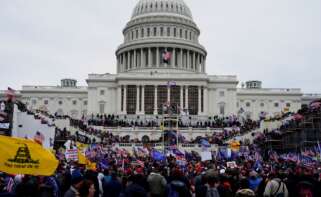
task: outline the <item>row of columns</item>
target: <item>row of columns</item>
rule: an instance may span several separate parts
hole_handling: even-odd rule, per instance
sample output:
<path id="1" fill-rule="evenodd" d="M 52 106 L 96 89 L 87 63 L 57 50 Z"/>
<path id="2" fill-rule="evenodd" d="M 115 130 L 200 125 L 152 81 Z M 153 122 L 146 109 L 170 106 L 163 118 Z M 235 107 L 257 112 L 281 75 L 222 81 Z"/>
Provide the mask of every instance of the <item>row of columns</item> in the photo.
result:
<path id="1" fill-rule="evenodd" d="M 206 72 L 205 67 L 206 58 L 203 54 L 194 51 L 181 48 L 172 48 L 156 47 L 151 48 L 143 48 L 131 50 L 122 53 L 118 55 L 117 60 L 117 71 L 122 72 L 133 69 L 142 68 L 153 68 L 151 67 L 157 68 L 161 67 L 176 68 L 191 70 L 198 72 Z M 169 65 L 161 62 L 163 53 L 166 50 L 172 53 Z M 157 59 L 154 61 L 153 55 Z"/>
<path id="2" fill-rule="evenodd" d="M 207 88 L 203 86 L 198 86 L 198 115 L 203 115 L 201 114 L 207 113 L 208 103 L 208 95 Z M 145 114 L 145 89 L 144 85 L 141 86 L 137 85 L 136 88 L 137 88 L 136 97 L 136 114 Z M 127 114 L 127 87 L 125 84 L 124 86 L 120 86 L 117 91 L 118 91 L 119 101 L 119 111 L 123 114 Z M 189 104 L 188 100 L 189 100 L 188 86 L 180 86 L 180 107 L 184 109 L 189 109 Z M 158 115 L 158 87 L 156 84 L 154 87 L 154 115 Z M 170 87 L 167 87 L 167 102 L 170 102 L 171 91 Z M 203 87 L 203 101 L 202 100 L 201 92 Z M 123 98 L 120 97 L 122 97 L 121 93 L 123 88 Z M 203 111 L 201 106 L 203 102 Z M 123 107 L 121 110 L 121 105 L 123 105 Z M 185 90 L 185 94 L 184 96 L 184 92 Z M 141 93 L 139 92 L 142 91 Z M 141 109 L 140 107 L 141 104 Z"/>

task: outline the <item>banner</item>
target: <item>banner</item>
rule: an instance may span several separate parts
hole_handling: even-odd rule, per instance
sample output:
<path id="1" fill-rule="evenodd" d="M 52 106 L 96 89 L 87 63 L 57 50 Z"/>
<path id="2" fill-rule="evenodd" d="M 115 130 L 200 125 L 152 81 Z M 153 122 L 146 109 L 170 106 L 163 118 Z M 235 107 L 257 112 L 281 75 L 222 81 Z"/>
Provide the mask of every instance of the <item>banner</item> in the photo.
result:
<path id="1" fill-rule="evenodd" d="M 202 152 L 200 153 L 201 157 L 201 160 L 204 161 L 212 160 L 212 156 L 211 152 L 207 151 L 208 152 Z"/>
<path id="2" fill-rule="evenodd" d="M 53 175 L 58 165 L 58 161 L 55 157 L 50 151 L 43 148 L 42 146 L 31 140 L 21 138 L 17 138 L 2 136 L 0 136 L 0 171 L 10 174 L 24 174 L 38 176 L 48 176 Z"/>
<path id="3" fill-rule="evenodd" d="M 78 161 L 78 149 L 76 148 L 72 148 L 74 149 L 67 149 L 65 153 L 65 157 L 67 161 Z"/>

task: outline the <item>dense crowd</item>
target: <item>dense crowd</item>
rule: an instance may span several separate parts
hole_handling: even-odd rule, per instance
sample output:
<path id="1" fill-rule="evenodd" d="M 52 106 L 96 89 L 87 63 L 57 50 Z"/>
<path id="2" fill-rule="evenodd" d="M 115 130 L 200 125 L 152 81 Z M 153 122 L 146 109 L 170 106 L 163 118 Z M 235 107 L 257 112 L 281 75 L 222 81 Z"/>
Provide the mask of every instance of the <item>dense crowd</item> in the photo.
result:
<path id="1" fill-rule="evenodd" d="M 207 127 L 214 128 L 218 127 L 224 130 L 220 132 L 214 132 L 212 136 L 208 136 L 204 138 L 187 141 L 182 140 L 187 143 L 201 143 L 203 152 L 182 152 L 174 145 L 169 147 L 163 152 L 147 145 L 143 148 L 135 148 L 131 151 L 117 147 L 114 143 L 140 142 L 140 140 L 117 136 L 109 132 L 103 133 L 91 126 L 109 126 L 113 124 L 112 116 L 95 116 L 102 120 L 97 121 L 89 120 L 76 120 L 69 117 L 56 117 L 46 114 L 51 118 L 59 118 L 70 119 L 71 124 L 80 129 L 74 137 L 67 129 L 56 129 L 56 138 L 71 139 L 64 146 L 56 147 L 56 156 L 59 161 L 59 165 L 55 173 L 51 176 L 36 176 L 0 173 L 0 196 L 8 196 L 27 197 L 31 196 L 48 197 L 158 197 L 242 197 L 250 196 L 277 197 L 316 197 L 321 196 L 321 145 L 309 151 L 283 154 L 270 150 L 262 149 L 257 145 L 264 142 L 264 133 L 262 140 L 259 135 L 251 146 L 223 147 L 217 150 L 210 150 L 208 144 L 223 144 L 224 140 L 229 139 L 257 128 L 258 123 L 250 120 L 241 123 L 238 119 L 219 118 L 196 124 L 197 128 Z M 64 154 L 64 150 L 77 146 L 76 141 L 88 144 L 84 150 L 86 158 L 96 164 L 94 168 L 73 160 L 68 159 Z M 297 114 L 288 114 L 279 119 L 284 121 L 279 131 L 281 131 L 294 125 L 299 125 L 306 113 L 318 113 L 318 111 L 308 109 L 308 111 L 301 111 Z M 136 126 L 135 122 L 118 121 L 115 126 Z M 99 144 L 82 133 L 93 135 L 102 139 Z M 46 119 L 41 115 L 34 114 L 35 118 Z M 204 152 L 210 153 L 210 158 L 205 159 Z M 142 122 L 143 126 L 149 126 L 149 122 Z M 160 127 L 155 123 L 150 124 L 154 127 Z"/>
<path id="2" fill-rule="evenodd" d="M 183 153 L 178 150 L 174 151 L 176 153 L 160 157 L 161 153 L 150 149 L 146 148 L 132 153 L 128 151 L 98 144 L 92 144 L 87 157 L 93 161 L 97 162 L 97 168 L 93 170 L 84 168 L 85 166 L 72 161 L 68 162 L 57 153 L 57 157 L 60 158 L 60 164 L 55 174 L 50 177 L 19 175 L 0 174 L 0 196 L 39 196 L 89 197 L 93 196 L 100 197 L 163 197 L 222 197 L 245 196 L 269 196 L 300 197 L 321 196 L 321 174 L 320 161 L 315 161 L 308 164 L 302 161 L 292 161 L 272 153 L 261 156 L 254 146 L 250 146 L 248 151 L 243 152 L 234 157 L 224 157 L 224 154 L 212 152 L 213 160 L 201 161 L 201 157 L 197 152 Z M 235 165 L 229 165 L 227 161 L 235 161 Z"/>

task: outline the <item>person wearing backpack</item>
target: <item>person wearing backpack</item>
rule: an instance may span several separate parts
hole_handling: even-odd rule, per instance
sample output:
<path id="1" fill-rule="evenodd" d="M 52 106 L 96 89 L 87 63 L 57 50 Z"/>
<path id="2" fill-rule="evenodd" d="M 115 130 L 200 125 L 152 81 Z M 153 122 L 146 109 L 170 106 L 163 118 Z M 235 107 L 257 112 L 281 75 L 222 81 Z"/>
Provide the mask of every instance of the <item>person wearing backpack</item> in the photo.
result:
<path id="1" fill-rule="evenodd" d="M 288 191 L 286 186 L 284 182 L 279 178 L 275 177 L 276 178 L 270 177 L 271 178 L 268 182 L 265 188 L 265 190 L 263 196 L 266 197 L 288 197 Z"/>

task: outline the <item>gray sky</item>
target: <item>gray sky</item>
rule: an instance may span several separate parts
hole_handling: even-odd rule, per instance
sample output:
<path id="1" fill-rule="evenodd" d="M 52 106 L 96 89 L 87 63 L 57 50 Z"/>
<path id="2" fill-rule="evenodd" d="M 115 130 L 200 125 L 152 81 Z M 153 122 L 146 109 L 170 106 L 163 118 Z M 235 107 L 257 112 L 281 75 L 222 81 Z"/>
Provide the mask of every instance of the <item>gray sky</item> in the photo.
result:
<path id="1" fill-rule="evenodd" d="M 219 74 L 237 75 L 240 81 L 257 79 L 263 81 L 263 86 L 271 88 L 300 88 L 307 93 L 321 93 L 321 0 L 185 0 L 192 11 L 194 19 L 201 30 L 200 42 L 205 46 L 208 52 L 207 65 L 208 74 L 221 75 Z M 58 85 L 61 78 L 69 77 L 77 79 L 80 85 L 86 85 L 85 79 L 89 73 L 116 73 L 116 65 L 115 50 L 123 39 L 121 31 L 130 18 L 133 9 L 138 0 L 0 0 L 0 67 L 1 71 L 0 89 L 4 89 L 8 86 L 18 89 L 23 85 Z"/>

